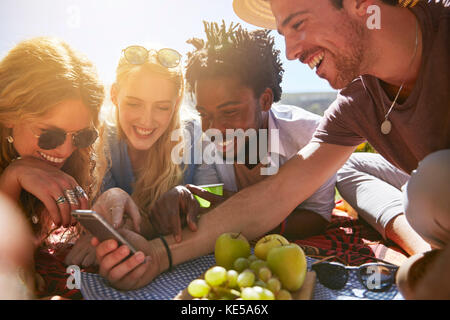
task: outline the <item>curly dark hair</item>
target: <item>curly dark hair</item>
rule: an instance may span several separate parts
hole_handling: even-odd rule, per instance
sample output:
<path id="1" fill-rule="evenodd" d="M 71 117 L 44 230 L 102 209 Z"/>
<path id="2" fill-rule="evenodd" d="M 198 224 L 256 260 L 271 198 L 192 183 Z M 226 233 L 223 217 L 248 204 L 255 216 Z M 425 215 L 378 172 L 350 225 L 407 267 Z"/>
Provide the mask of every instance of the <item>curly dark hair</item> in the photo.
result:
<path id="1" fill-rule="evenodd" d="M 187 91 L 194 96 L 195 83 L 201 79 L 226 76 L 237 77 L 243 85 L 253 90 L 255 97 L 259 97 L 268 87 L 273 91 L 274 102 L 280 101 L 282 90 L 280 85 L 284 71 L 279 55 L 281 51 L 274 49 L 274 38 L 269 36 L 270 30 L 258 30 L 250 32 L 242 28 L 240 24 L 230 24 L 228 31 L 224 20 L 220 26 L 216 23 L 209 23 L 203 20 L 207 39 L 206 43 L 203 39 L 194 38 L 187 41 L 197 49 L 187 54 L 188 59 L 186 70 Z"/>

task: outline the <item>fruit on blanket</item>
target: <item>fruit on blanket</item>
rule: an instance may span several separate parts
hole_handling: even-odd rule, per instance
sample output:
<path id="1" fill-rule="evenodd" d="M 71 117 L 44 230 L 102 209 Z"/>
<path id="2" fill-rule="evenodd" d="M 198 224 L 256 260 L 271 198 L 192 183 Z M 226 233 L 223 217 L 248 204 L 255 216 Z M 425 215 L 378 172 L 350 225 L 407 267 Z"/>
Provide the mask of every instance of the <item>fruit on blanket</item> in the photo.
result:
<path id="1" fill-rule="evenodd" d="M 188 287 L 188 291 L 191 296 L 195 298 L 198 298 L 205 297 L 209 294 L 211 287 L 207 284 L 205 280 L 201 279 L 196 279 L 191 282 Z"/>
<path id="2" fill-rule="evenodd" d="M 239 285 L 237 285 L 237 280 L 239 273 L 235 270 L 228 270 L 227 273 L 227 286 L 230 288 L 235 288 Z"/>
<path id="3" fill-rule="evenodd" d="M 259 279 L 255 281 L 254 286 L 259 286 L 265 288 L 267 287 L 267 284 L 263 281 L 260 279 Z"/>
<path id="4" fill-rule="evenodd" d="M 241 294 L 241 298 L 244 300 L 275 300 L 275 295 L 269 290 L 265 288 L 263 288 L 259 286 L 256 286 L 252 287 L 247 287 L 242 290 Z"/>
<path id="5" fill-rule="evenodd" d="M 259 294 L 260 300 L 275 300 L 275 297 L 274 293 L 267 289 L 263 287 L 257 286 L 256 286 L 252 288 Z"/>
<path id="6" fill-rule="evenodd" d="M 215 256 L 216 264 L 223 267 L 227 269 L 231 269 L 235 260 L 241 257 L 247 258 L 251 253 L 249 241 L 240 233 L 224 233 L 217 238 L 215 245 Z"/>
<path id="7" fill-rule="evenodd" d="M 292 300 L 292 296 L 290 292 L 284 289 L 281 289 L 276 295 L 276 300 Z"/>
<path id="8" fill-rule="evenodd" d="M 217 239 L 215 253 L 217 265 L 210 268 L 205 272 L 204 280 L 193 280 L 188 287 L 188 292 L 195 298 L 218 300 L 238 299 L 243 300 L 292 300 L 294 292 L 302 286 L 306 276 L 307 262 L 304 252 L 297 244 L 291 243 L 280 235 L 272 235 L 259 243 L 261 246 L 258 255 L 266 254 L 266 260 L 260 259 L 257 255 L 251 254 L 249 243 L 244 237 L 236 233 L 224 233 Z"/>
<path id="9" fill-rule="evenodd" d="M 251 261 L 249 268 L 257 275 L 259 274 L 259 270 L 264 267 L 267 267 L 267 262 L 263 260 L 258 259 L 252 262 Z"/>
<path id="10" fill-rule="evenodd" d="M 240 288 L 249 287 L 253 286 L 253 285 L 255 281 L 255 274 L 250 270 L 248 269 L 239 274 L 237 279 L 237 283 Z"/>
<path id="11" fill-rule="evenodd" d="M 302 249 L 297 244 L 292 243 L 271 249 L 267 257 L 267 262 L 269 267 L 274 274 L 277 275 L 284 289 L 291 291 L 296 291 L 301 287 L 305 279 L 307 268 L 307 264 L 305 255 Z"/>
<path id="12" fill-rule="evenodd" d="M 254 250 L 255 255 L 260 259 L 266 260 L 268 252 L 273 248 L 289 244 L 288 240 L 282 236 L 278 234 L 269 234 L 260 239 L 256 244 Z"/>
<path id="13" fill-rule="evenodd" d="M 251 254 L 248 258 L 248 259 L 250 263 L 254 261 L 260 259 L 253 254 Z"/>
<path id="14" fill-rule="evenodd" d="M 241 272 L 249 267 L 250 263 L 250 262 L 247 258 L 241 257 L 234 261 L 233 266 L 234 270 Z"/>
<path id="15" fill-rule="evenodd" d="M 267 288 L 273 292 L 275 294 L 277 294 L 281 289 L 281 285 L 280 281 L 276 278 L 272 277 L 267 282 Z"/>
<path id="16" fill-rule="evenodd" d="M 227 280 L 227 270 L 224 268 L 220 266 L 216 266 L 211 268 L 205 273 L 205 281 L 211 286 L 219 286 L 226 282 Z"/>
<path id="17" fill-rule="evenodd" d="M 258 274 L 259 279 L 260 279 L 265 282 L 266 282 L 272 277 L 272 273 L 270 269 L 267 267 L 263 267 L 259 269 Z"/>
<path id="18" fill-rule="evenodd" d="M 247 287 L 243 289 L 242 288 L 241 297 L 244 300 L 261 300 L 260 294 L 252 287 Z"/>

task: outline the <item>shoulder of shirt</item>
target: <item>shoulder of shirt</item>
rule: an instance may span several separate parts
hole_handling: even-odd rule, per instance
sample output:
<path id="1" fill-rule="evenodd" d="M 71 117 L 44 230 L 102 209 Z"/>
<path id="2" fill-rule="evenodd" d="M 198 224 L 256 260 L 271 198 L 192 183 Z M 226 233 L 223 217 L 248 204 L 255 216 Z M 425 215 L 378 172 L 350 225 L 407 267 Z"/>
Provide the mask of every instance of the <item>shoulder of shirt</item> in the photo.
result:
<path id="1" fill-rule="evenodd" d="M 181 120 L 181 128 L 184 132 L 185 138 L 189 138 L 190 141 L 185 141 L 189 144 L 191 144 L 198 140 L 202 135 L 202 131 L 200 119 L 193 117 L 190 118 L 188 117 Z"/>
<path id="2" fill-rule="evenodd" d="M 447 0 L 442 0 L 439 2 L 427 2 L 429 3 L 420 2 L 414 7 L 411 10 L 417 14 L 421 13 L 426 15 L 430 20 L 435 30 L 439 28 L 439 25 L 442 20 L 450 20 L 450 2 Z"/>
<path id="3" fill-rule="evenodd" d="M 274 127 L 279 130 L 279 135 L 285 154 L 288 158 L 308 143 L 320 122 L 322 117 L 297 106 L 276 104 L 271 107 L 270 111 L 270 115 L 272 123 L 272 128 Z"/>
<path id="4" fill-rule="evenodd" d="M 200 117 L 195 112 L 190 105 L 182 104 L 180 108 L 180 115 L 181 123 L 183 127 L 187 128 L 190 126 L 199 126 L 200 124 Z"/>
<path id="5" fill-rule="evenodd" d="M 196 129 L 201 126 L 199 119 L 193 118 L 186 118 L 181 120 L 181 128 L 186 129 L 190 131 Z"/>
<path id="6" fill-rule="evenodd" d="M 114 125 L 109 124 L 105 124 L 105 129 L 104 134 L 106 138 L 107 143 L 110 148 L 114 146 L 119 144 L 120 140 L 118 136 L 118 130 L 116 126 Z"/>
<path id="7" fill-rule="evenodd" d="M 315 114 L 300 107 L 291 105 L 275 104 L 271 106 L 270 112 L 275 121 L 288 122 L 295 122 L 316 121 L 320 121 L 321 117 L 320 115 Z"/>
<path id="8" fill-rule="evenodd" d="M 118 128 L 114 125 L 107 124 L 105 127 L 105 139 L 106 137 L 105 151 L 109 156 L 112 163 L 111 165 L 120 162 L 121 154 L 124 153 L 123 150 L 126 150 L 126 142 L 122 139 L 119 138 L 118 133 Z"/>
<path id="9" fill-rule="evenodd" d="M 328 112 L 337 107 L 341 108 L 344 107 L 353 105 L 355 103 L 361 103 L 362 101 L 370 99 L 370 92 L 376 84 L 376 78 L 372 76 L 368 75 L 362 75 L 353 80 L 352 82 L 338 92 L 336 99 L 327 110 Z"/>

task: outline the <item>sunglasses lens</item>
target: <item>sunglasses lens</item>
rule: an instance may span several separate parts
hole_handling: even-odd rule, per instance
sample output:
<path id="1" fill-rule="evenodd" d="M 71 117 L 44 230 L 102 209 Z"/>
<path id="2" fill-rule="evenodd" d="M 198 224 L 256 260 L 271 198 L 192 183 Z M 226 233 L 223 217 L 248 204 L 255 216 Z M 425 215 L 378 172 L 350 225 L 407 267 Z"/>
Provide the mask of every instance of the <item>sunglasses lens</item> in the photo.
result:
<path id="1" fill-rule="evenodd" d="M 178 66 L 180 63 L 181 58 L 181 54 L 179 53 L 175 50 L 166 48 L 167 49 L 161 49 L 158 53 L 158 57 L 159 63 L 163 66 L 167 68 L 172 68 Z"/>
<path id="2" fill-rule="evenodd" d="M 130 46 L 124 50 L 124 55 L 127 61 L 132 64 L 138 65 L 142 64 L 146 62 L 148 58 L 148 51 L 144 47 L 138 46 Z"/>
<path id="3" fill-rule="evenodd" d="M 331 289 L 337 290 L 343 288 L 347 282 L 348 278 L 348 274 L 346 269 L 342 266 L 337 264 L 325 262 L 326 263 L 319 263 L 311 266 L 316 273 L 320 283 L 325 286 Z"/>
<path id="4" fill-rule="evenodd" d="M 74 145 L 79 148 L 86 148 L 90 146 L 94 143 L 98 136 L 98 134 L 96 130 L 92 128 L 91 129 L 87 129 L 83 130 L 78 133 L 73 137 Z"/>
<path id="5" fill-rule="evenodd" d="M 368 290 L 375 291 L 385 291 L 389 289 L 395 280 L 395 270 L 386 266 L 381 265 L 377 264 L 372 264 L 360 268 L 359 273 L 360 278 L 362 282 Z"/>
<path id="6" fill-rule="evenodd" d="M 41 149 L 48 150 L 54 149 L 63 144 L 65 140 L 66 137 L 65 132 L 55 131 L 44 131 L 39 137 L 38 141 L 38 145 Z"/>

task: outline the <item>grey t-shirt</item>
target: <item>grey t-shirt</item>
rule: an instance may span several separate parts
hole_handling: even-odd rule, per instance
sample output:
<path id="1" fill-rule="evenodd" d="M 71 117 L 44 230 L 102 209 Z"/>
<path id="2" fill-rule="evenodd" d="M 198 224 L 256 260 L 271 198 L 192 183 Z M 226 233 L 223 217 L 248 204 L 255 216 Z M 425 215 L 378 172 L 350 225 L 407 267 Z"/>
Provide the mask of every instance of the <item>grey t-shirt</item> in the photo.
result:
<path id="1" fill-rule="evenodd" d="M 411 94 L 403 104 L 397 104 L 389 116 L 392 126 L 391 132 L 387 135 L 381 133 L 380 127 L 392 102 L 381 87 L 378 79 L 372 76 L 365 75 L 358 78 L 339 93 L 337 98 L 325 113 L 321 123 L 315 133 L 312 141 L 349 146 L 355 146 L 367 140 L 378 152 L 394 165 L 408 173 L 417 168 L 419 161 L 429 154 L 437 150 L 450 149 L 450 8 L 445 8 L 441 3 L 420 3 L 412 10 L 417 17 L 423 34 L 423 50 L 421 67 L 418 78 Z"/>

